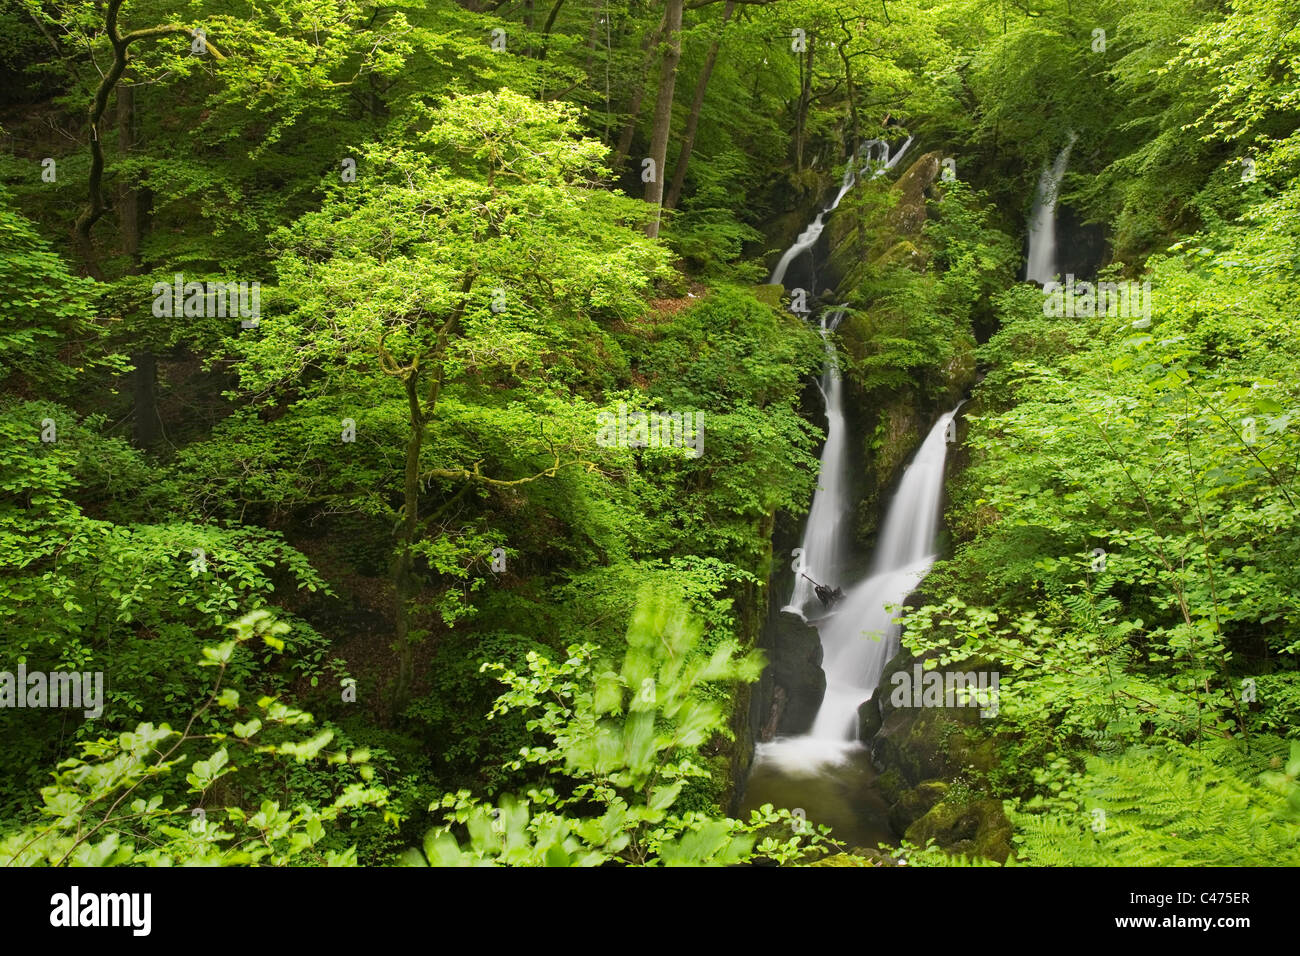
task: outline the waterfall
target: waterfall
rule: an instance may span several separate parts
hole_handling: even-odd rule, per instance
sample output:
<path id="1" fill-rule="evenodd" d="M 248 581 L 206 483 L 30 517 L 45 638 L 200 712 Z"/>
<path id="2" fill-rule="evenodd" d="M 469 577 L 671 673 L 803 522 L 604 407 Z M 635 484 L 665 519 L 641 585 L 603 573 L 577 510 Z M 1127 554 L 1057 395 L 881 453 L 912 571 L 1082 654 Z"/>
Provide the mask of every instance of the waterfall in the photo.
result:
<path id="1" fill-rule="evenodd" d="M 1056 257 L 1057 249 L 1055 223 L 1057 202 L 1062 181 L 1076 136 L 1072 131 L 1067 144 L 1063 147 L 1050 167 L 1045 166 L 1040 177 L 1030 218 L 1028 239 L 1029 243 L 1025 279 L 1043 284 L 1056 279 L 1058 272 Z"/>
<path id="2" fill-rule="evenodd" d="M 838 308 L 821 318 L 821 334 L 825 342 L 826 361 L 819 385 L 826 406 L 827 436 L 820 460 L 819 481 L 808 516 L 801 545 L 802 550 L 801 573 L 796 572 L 794 588 L 787 609 L 804 616 L 817 602 L 809 579 L 824 583 L 838 581 L 842 572 L 844 525 L 847 518 L 846 467 L 847 438 L 843 402 L 843 383 L 834 348 L 827 334 L 836 328 L 844 316 L 844 308 Z"/>
<path id="3" fill-rule="evenodd" d="M 949 427 L 960 405 L 940 417 L 906 468 L 886 515 L 868 575 L 849 589 L 843 600 L 816 624 L 823 648 L 823 667 L 827 680 L 826 692 L 809 734 L 757 745 L 755 762 L 794 775 L 815 775 L 828 765 L 843 763 L 862 747 L 857 738 L 857 708 L 872 695 L 887 662 L 898 650 L 899 629 L 895 621 L 907 596 L 914 590 L 936 559 L 934 551 L 943 493 Z M 824 506 L 824 513 L 844 516 L 847 511 L 847 482 L 820 487 L 815 499 L 829 497 L 832 489 L 838 497 Z M 811 514 L 804 545 L 817 544 Z"/>
<path id="4" fill-rule="evenodd" d="M 841 604 L 819 625 L 828 687 L 810 735 L 815 739 L 829 741 L 855 741 L 857 736 L 857 708 L 871 696 L 887 661 L 897 652 L 898 629 L 894 621 L 898 608 L 925 575 L 935 559 L 934 549 L 944 486 L 948 427 L 957 409 L 941 416 L 904 472 L 897 493 L 889 506 L 868 577 L 849 590 Z"/>
<path id="5" fill-rule="evenodd" d="M 821 210 L 779 260 L 770 277 L 769 284 L 783 284 L 788 268 L 798 257 L 811 250 L 824 230 L 826 216 L 836 208 L 856 181 L 855 161 L 851 160 L 847 165 L 837 194 L 829 204 Z M 881 176 L 897 164 L 914 140 L 910 135 L 891 158 L 888 144 L 882 140 L 870 140 L 858 149 L 858 156 L 866 155 L 863 172 L 874 166 L 872 177 Z"/>
<path id="6" fill-rule="evenodd" d="M 871 696 L 887 661 L 896 651 L 899 631 L 894 621 L 900 606 L 935 561 L 934 549 L 942 497 L 949 427 L 957 408 L 940 417 L 905 470 L 886 515 L 869 573 L 846 593 L 833 609 L 824 609 L 811 582 L 839 587 L 846 569 L 846 529 L 850 516 L 844 388 L 830 336 L 846 314 L 843 306 L 821 312 L 820 331 L 825 342 L 826 362 L 819 382 L 827 420 L 827 438 L 821 457 L 819 480 L 804 531 L 793 591 L 786 609 L 806 618 L 816 616 L 828 688 L 809 734 L 757 745 L 756 762 L 794 773 L 816 773 L 821 766 L 839 762 L 857 748 L 857 708 Z M 770 281 L 779 285 L 793 261 L 813 248 L 827 218 L 855 182 L 856 161 L 849 164 L 837 195 L 814 219 L 778 262 Z M 895 167 L 913 140 L 910 136 L 891 157 L 888 144 L 877 139 L 862 145 L 857 155 L 865 158 L 860 174 L 878 176 Z"/>
<path id="7" fill-rule="evenodd" d="M 838 326 L 844 315 L 844 307 L 821 313 L 820 332 L 825 342 L 826 360 L 819 384 L 827 416 L 827 439 L 821 455 L 818 488 L 814 495 L 801 544 L 802 552 L 801 573 L 796 573 L 794 588 L 786 609 L 804 616 L 818 607 L 811 580 L 836 586 L 842 573 L 844 528 L 847 517 L 846 461 L 847 439 L 843 403 L 843 387 L 834 349 L 829 336 Z M 837 207 L 856 180 L 857 162 L 851 161 L 847 166 L 837 194 L 782 256 L 771 276 L 771 284 L 781 284 L 789 266 L 798 256 L 811 249 L 823 230 L 825 217 Z M 870 140 L 859 147 L 856 154 L 862 162 L 861 172 L 875 178 L 894 168 L 914 140 L 910 135 L 891 156 L 889 144 L 883 140 Z"/>

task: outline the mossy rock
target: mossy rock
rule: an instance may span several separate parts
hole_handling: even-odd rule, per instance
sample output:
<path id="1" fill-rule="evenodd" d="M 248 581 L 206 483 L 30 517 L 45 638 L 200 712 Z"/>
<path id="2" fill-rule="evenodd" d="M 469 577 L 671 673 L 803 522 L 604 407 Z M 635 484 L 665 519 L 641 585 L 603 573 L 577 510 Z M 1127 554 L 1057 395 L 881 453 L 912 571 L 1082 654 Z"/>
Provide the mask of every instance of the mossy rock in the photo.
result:
<path id="1" fill-rule="evenodd" d="M 964 725 L 980 719 L 977 708 L 958 708 L 900 707 L 893 710 L 884 720 L 871 745 L 872 759 L 877 766 L 897 768 L 907 786 L 917 786 L 922 780 L 954 777 L 966 764 L 958 757 L 970 757 L 972 752 L 959 747 L 954 755 L 953 740 L 967 743 L 961 731 Z"/>
<path id="2" fill-rule="evenodd" d="M 928 255 L 924 253 L 910 240 L 906 239 L 897 242 L 891 246 L 878 258 L 873 262 L 873 266 L 879 269 L 886 269 L 894 267 L 901 267 L 910 268 L 920 272 L 924 270 L 928 260 Z"/>
<path id="3" fill-rule="evenodd" d="M 980 773 L 991 773 L 996 767 L 998 762 L 995 738 L 988 736 L 983 736 L 973 729 L 968 728 L 961 733 L 952 735 L 949 739 L 948 751 L 951 762 L 959 767 L 970 768 Z"/>
<path id="4" fill-rule="evenodd" d="M 829 274 L 839 277 L 838 288 L 842 296 L 855 288 L 861 280 L 858 267 L 867 262 L 877 264 L 904 240 L 918 238 L 928 215 L 926 192 L 939 176 L 941 154 L 936 151 L 922 156 L 909 166 L 890 187 L 892 198 L 885 211 L 867 217 L 864 221 L 848 207 L 843 207 L 832 214 L 826 224 L 825 231 L 830 253 L 828 258 Z"/>
<path id="5" fill-rule="evenodd" d="M 781 297 L 784 293 L 784 286 L 777 284 L 762 284 L 754 287 L 754 295 L 757 300 L 762 303 L 776 309 L 782 309 Z"/>
<path id="6" fill-rule="evenodd" d="M 882 410 L 875 434 L 867 437 L 868 446 L 866 450 L 875 476 L 875 489 L 878 494 L 883 493 L 892 484 L 906 462 L 919 446 L 924 437 L 921 421 L 910 397 L 894 402 Z"/>
<path id="7" fill-rule="evenodd" d="M 858 740 L 868 744 L 882 725 L 882 718 L 874 697 L 865 701 L 859 706 L 857 714 L 858 718 Z"/>
<path id="8" fill-rule="evenodd" d="M 923 845 L 931 839 L 949 854 L 986 858 L 1003 864 L 1011 852 L 1012 827 L 1003 810 L 1001 802 L 993 798 L 959 797 L 949 795 L 907 828 L 906 839 L 918 845 Z"/>
<path id="9" fill-rule="evenodd" d="M 945 798 L 950 788 L 948 783 L 940 780 L 930 780 L 922 783 L 916 787 L 905 791 L 890 809 L 889 820 L 891 828 L 900 836 L 905 835 L 911 825 L 924 816 Z"/>
<path id="10" fill-rule="evenodd" d="M 895 803 L 907 788 L 906 784 L 901 774 L 897 769 L 889 768 L 880 773 L 876 780 L 876 788 L 887 803 Z"/>
<path id="11" fill-rule="evenodd" d="M 858 847 L 854 847 L 850 851 L 829 855 L 807 865 L 810 866 L 843 867 L 878 867 L 897 866 L 897 861 L 892 857 L 878 850 Z"/>
<path id="12" fill-rule="evenodd" d="M 856 245 L 859 222 L 854 216 L 846 214 L 840 214 L 838 210 L 831 214 L 824 227 L 824 231 L 832 256 L 843 247 Z"/>
<path id="13" fill-rule="evenodd" d="M 886 217 L 888 229 L 893 239 L 918 236 L 927 218 L 926 191 L 938 178 L 942 153 L 933 151 L 918 158 L 899 178 L 893 188 L 902 195 Z"/>

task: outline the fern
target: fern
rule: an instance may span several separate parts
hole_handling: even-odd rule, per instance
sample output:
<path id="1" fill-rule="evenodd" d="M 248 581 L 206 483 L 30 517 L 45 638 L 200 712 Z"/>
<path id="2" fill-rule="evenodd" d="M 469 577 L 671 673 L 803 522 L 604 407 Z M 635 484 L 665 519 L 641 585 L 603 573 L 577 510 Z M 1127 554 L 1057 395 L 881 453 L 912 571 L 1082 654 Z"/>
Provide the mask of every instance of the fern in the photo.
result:
<path id="1" fill-rule="evenodd" d="M 1175 754 L 1137 747 L 1114 759 L 1092 758 L 1082 787 L 1086 810 L 1076 814 L 1012 812 L 1021 862 L 1049 866 L 1193 866 L 1300 865 L 1300 744 L 1293 744 L 1284 772 L 1260 772 L 1263 766 L 1278 766 L 1284 741 L 1279 738 L 1258 738 L 1250 753 L 1230 740 L 1201 752 L 1183 748 Z"/>

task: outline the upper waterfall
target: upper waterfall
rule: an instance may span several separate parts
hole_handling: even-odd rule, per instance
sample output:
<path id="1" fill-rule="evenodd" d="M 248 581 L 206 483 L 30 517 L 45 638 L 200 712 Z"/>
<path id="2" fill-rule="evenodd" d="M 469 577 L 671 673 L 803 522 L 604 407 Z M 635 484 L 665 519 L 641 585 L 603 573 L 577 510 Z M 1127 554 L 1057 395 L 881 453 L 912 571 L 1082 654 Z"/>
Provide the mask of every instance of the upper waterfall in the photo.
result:
<path id="1" fill-rule="evenodd" d="M 1055 280 L 1058 274 L 1056 230 L 1056 209 L 1060 188 L 1068 163 L 1071 150 L 1076 138 L 1072 131 L 1067 142 L 1060 151 L 1050 167 L 1045 167 L 1040 177 L 1031 214 L 1028 235 L 1029 243 L 1025 279 L 1043 284 Z"/>

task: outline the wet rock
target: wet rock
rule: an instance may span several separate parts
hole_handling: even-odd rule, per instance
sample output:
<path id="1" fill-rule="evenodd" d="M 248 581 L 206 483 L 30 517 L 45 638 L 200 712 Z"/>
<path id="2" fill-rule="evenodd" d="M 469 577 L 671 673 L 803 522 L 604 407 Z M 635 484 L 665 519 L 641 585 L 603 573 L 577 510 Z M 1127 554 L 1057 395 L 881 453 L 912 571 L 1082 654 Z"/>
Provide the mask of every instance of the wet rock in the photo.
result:
<path id="1" fill-rule="evenodd" d="M 949 784 L 942 780 L 926 781 L 914 788 L 904 791 L 889 811 L 889 820 L 891 828 L 900 836 L 905 835 L 912 824 L 925 815 L 945 798 L 949 790 Z"/>
<path id="2" fill-rule="evenodd" d="M 858 707 L 858 740 L 868 744 L 882 725 L 882 718 L 877 704 L 873 696 Z"/>
<path id="3" fill-rule="evenodd" d="M 918 845 L 923 845 L 931 838 L 948 853 L 984 858 L 1004 863 L 1011 853 L 1012 825 L 1004 813 L 1001 802 L 992 798 L 950 794 L 907 828 L 906 839 Z"/>
<path id="4" fill-rule="evenodd" d="M 770 740 L 774 736 L 789 736 L 806 733 L 810 730 L 825 693 L 826 677 L 821 667 L 822 647 L 816 629 L 794 614 L 780 610 L 773 622 L 771 676 L 773 683 L 773 707 L 769 707 L 762 731 L 771 731 L 771 736 L 760 735 L 760 740 Z"/>

